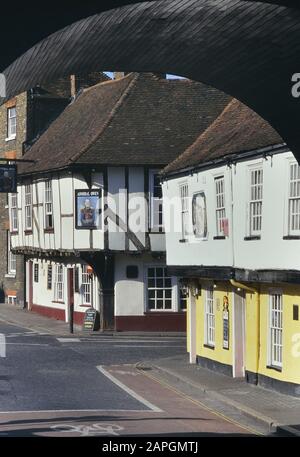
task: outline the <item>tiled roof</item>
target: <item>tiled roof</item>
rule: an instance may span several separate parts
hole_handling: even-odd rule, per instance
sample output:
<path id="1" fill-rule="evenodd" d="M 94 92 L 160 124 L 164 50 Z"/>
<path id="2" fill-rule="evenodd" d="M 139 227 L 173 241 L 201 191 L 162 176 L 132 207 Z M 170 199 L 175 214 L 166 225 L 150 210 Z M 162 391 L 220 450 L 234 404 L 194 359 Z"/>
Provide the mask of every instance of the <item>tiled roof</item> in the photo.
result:
<path id="1" fill-rule="evenodd" d="M 50 82 L 45 82 L 37 86 L 33 89 L 34 93 L 42 95 L 45 97 L 70 98 L 71 96 L 71 84 L 70 77 L 69 75 L 65 77 L 58 78 Z M 86 88 L 94 85 L 100 82 L 108 81 L 111 79 L 102 72 L 91 72 L 86 74 L 75 75 L 75 86 L 76 92 L 82 88 Z"/>
<path id="2" fill-rule="evenodd" d="M 224 110 L 216 120 L 209 126 L 207 130 L 196 139 L 197 140 L 177 158 L 164 169 L 164 173 L 170 173 L 197 166 L 197 165 L 234 154 L 252 151 L 262 148 L 285 143 L 280 136 L 271 126 L 271 125 L 249 108 L 234 98 L 228 104 Z"/>
<path id="3" fill-rule="evenodd" d="M 124 78 L 99 84 L 83 91 L 73 103 L 69 105 L 59 117 L 26 153 L 26 159 L 35 160 L 34 164 L 25 163 L 19 166 L 19 174 L 39 172 L 66 167 L 74 163 L 108 165 L 165 165 L 172 161 L 196 139 L 218 116 L 229 101 L 229 97 L 213 88 L 190 80 L 165 80 L 154 74 L 139 74 L 131 73 Z"/>

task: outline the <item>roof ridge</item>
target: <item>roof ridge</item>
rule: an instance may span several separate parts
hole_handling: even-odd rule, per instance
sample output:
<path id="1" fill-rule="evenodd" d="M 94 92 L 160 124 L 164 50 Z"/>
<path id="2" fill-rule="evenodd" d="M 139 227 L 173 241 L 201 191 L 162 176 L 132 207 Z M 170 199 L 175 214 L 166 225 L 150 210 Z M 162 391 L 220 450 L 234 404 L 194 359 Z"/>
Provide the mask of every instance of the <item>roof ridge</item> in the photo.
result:
<path id="1" fill-rule="evenodd" d="M 185 158 L 190 156 L 196 146 L 200 143 L 202 139 L 207 137 L 207 135 L 210 135 L 210 132 L 227 111 L 235 101 L 237 99 L 233 98 L 227 103 L 227 104 L 216 119 L 195 139 L 195 141 L 172 162 L 165 167 L 166 172 L 168 172 L 168 169 L 175 165 L 182 160 L 183 156 Z"/>
<path id="2" fill-rule="evenodd" d="M 104 124 L 102 128 L 88 144 L 85 148 L 70 159 L 69 158 L 69 163 L 73 163 L 77 161 L 97 140 L 104 132 L 112 121 L 115 115 L 121 107 L 124 101 L 127 97 L 132 88 L 135 84 L 138 78 L 138 75 L 134 75 L 132 79 L 129 83 L 125 90 L 122 92 L 118 100 L 115 104 L 109 115 L 107 120 Z M 111 82 L 109 81 L 108 81 L 109 84 Z M 130 75 L 126 75 L 126 77 Z M 105 84 L 108 82 L 103 83 Z M 119 81 L 121 80 L 116 80 Z"/>
<path id="3" fill-rule="evenodd" d="M 101 85 L 118 84 L 120 80 L 121 81 L 127 78 L 129 79 L 134 73 L 128 73 L 128 74 L 121 78 L 117 79 L 112 79 L 107 76 L 108 80 L 104 81 L 100 81 L 97 83 L 91 86 L 87 87 L 83 89 L 83 93 L 86 93 L 96 88 L 97 86 Z"/>

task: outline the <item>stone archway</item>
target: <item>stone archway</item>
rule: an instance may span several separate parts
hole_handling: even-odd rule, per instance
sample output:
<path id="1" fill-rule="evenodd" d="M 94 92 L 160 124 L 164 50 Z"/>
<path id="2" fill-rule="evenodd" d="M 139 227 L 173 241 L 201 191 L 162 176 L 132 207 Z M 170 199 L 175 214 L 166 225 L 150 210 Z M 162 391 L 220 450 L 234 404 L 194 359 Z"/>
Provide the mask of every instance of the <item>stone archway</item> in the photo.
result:
<path id="1" fill-rule="evenodd" d="M 211 85 L 239 99 L 271 123 L 289 145 L 298 158 L 300 154 L 300 132 L 297 125 L 300 114 L 300 99 L 291 96 L 292 75 L 300 71 L 296 64 L 300 49 L 300 10 L 290 6 L 289 0 L 262 2 L 243 0 L 157 0 L 131 4 L 83 19 L 53 34 L 30 49 L 5 70 L 7 80 L 8 98 L 41 82 L 74 72 L 99 69 L 112 69 L 122 71 L 148 71 L 176 73 Z"/>

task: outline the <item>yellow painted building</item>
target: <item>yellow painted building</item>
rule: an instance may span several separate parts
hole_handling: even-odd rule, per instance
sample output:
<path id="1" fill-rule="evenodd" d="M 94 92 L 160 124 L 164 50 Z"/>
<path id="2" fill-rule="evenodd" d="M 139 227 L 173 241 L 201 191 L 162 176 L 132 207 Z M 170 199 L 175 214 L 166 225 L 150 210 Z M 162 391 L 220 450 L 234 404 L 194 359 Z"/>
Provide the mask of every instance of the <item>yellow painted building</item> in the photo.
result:
<path id="1" fill-rule="evenodd" d="M 218 118 L 194 144 L 165 169 L 163 190 L 165 221 L 171 212 L 167 205 L 175 199 L 179 202 L 175 223 L 168 221 L 166 233 L 166 244 L 168 273 L 183 278 L 189 288 L 188 331 L 188 347 L 190 361 L 234 377 L 243 378 L 249 382 L 278 390 L 284 393 L 300 396 L 300 266 L 299 259 L 300 237 L 300 165 L 274 129 L 242 103 L 232 100 Z"/>
<path id="2" fill-rule="evenodd" d="M 239 283 L 234 281 L 216 282 L 198 279 L 198 288 L 190 287 L 190 298 L 187 316 L 188 350 L 191 356 L 191 361 L 196 362 L 205 367 L 236 377 L 245 377 L 248 382 L 270 387 L 285 393 L 300 395 L 300 323 L 299 319 L 300 293 L 300 286 L 285 283 L 279 284 Z M 228 315 L 225 311 L 228 306 Z"/>

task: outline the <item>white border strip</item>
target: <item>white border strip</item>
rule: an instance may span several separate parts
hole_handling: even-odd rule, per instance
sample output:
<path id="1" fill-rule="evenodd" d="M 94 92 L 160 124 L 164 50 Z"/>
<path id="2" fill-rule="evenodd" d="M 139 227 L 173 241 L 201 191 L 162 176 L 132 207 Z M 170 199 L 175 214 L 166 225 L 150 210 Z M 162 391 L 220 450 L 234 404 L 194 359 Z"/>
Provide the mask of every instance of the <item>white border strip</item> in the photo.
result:
<path id="1" fill-rule="evenodd" d="M 104 412 L 113 412 L 111 413 L 117 412 L 122 413 L 120 412 L 131 413 L 147 413 L 152 411 L 139 410 L 117 409 L 80 409 L 78 410 L 74 409 L 60 410 L 56 410 L 52 409 L 54 410 L 22 410 L 18 411 L 14 410 L 8 411 L 0 411 L 0 415 L 4 415 L 5 414 L 9 415 L 14 414 L 26 414 L 53 413 L 75 413 L 73 412 L 82 413 L 91 412 L 95 413 Z M 53 419 L 49 418 L 50 422 Z M 32 418 L 32 420 L 33 420 L 37 418 Z"/>
<path id="2" fill-rule="evenodd" d="M 161 413 L 164 411 L 159 408 L 148 401 L 133 391 L 112 375 L 104 368 L 101 365 L 96 367 L 100 372 L 128 394 L 138 401 L 146 406 L 151 410 L 154 412 L 158 412 Z"/>

